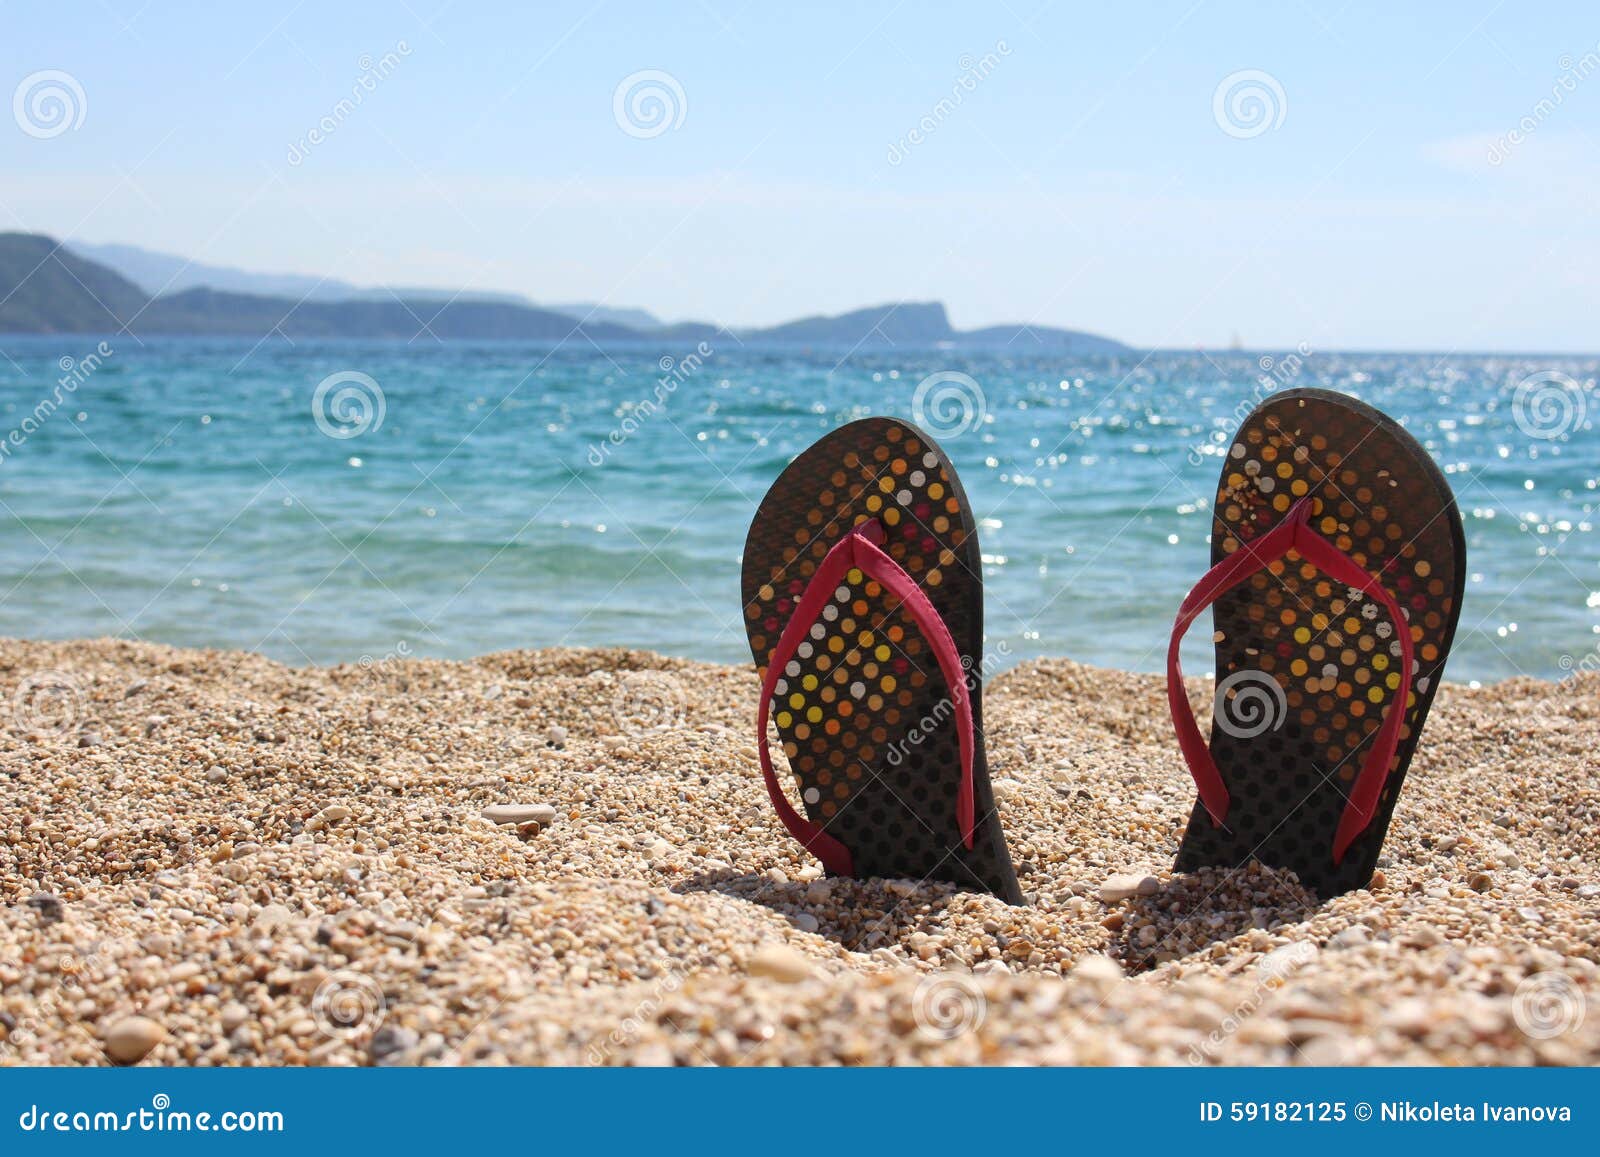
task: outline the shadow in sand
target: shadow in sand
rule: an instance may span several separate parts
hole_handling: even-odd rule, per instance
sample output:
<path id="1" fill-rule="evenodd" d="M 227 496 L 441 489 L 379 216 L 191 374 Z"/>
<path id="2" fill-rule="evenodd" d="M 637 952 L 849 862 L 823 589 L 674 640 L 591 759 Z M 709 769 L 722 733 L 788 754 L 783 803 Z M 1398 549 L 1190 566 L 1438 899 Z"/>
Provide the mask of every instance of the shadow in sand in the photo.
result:
<path id="1" fill-rule="evenodd" d="M 1207 868 L 1195 873 L 1175 876 L 1150 895 L 1136 896 L 1112 906 L 1113 913 L 1122 916 L 1121 926 L 1113 928 L 1108 953 L 1120 960 L 1129 972 L 1143 971 L 1259 929 L 1265 931 L 1309 920 L 1324 903 L 1299 884 L 1295 875 L 1253 862 L 1238 869 Z"/>
<path id="2" fill-rule="evenodd" d="M 933 930 L 953 899 L 961 895 L 952 885 L 871 879 L 832 878 L 813 881 L 778 881 L 769 877 L 727 870 L 701 873 L 674 886 L 675 893 L 715 893 L 766 907 L 785 917 L 795 927 L 822 935 L 851 951 L 868 952 L 900 943 L 916 932 Z"/>

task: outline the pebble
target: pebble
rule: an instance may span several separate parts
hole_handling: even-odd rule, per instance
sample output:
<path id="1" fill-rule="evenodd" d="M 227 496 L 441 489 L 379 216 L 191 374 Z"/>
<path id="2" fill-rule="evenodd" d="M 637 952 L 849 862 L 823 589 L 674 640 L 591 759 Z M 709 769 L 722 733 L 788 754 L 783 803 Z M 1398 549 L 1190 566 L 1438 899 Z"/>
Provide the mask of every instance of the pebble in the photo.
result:
<path id="1" fill-rule="evenodd" d="M 399 1058 L 398 1054 L 403 1054 L 418 1046 L 419 1036 L 414 1030 L 403 1026 L 384 1024 L 374 1032 L 368 1046 L 368 1053 L 375 1062 L 382 1063 Z"/>
<path id="2" fill-rule="evenodd" d="M 1123 967 L 1115 960 L 1103 954 L 1091 954 L 1080 959 L 1074 967 L 1071 974 L 1076 979 L 1093 982 L 1105 982 L 1120 981 L 1124 979 Z"/>
<path id="3" fill-rule="evenodd" d="M 481 813 L 481 817 L 499 825 L 514 825 L 526 823 L 537 823 L 548 826 L 556 820 L 557 812 L 553 806 L 545 804 L 498 804 L 484 808 Z"/>
<path id="4" fill-rule="evenodd" d="M 814 933 L 819 931 L 820 923 L 816 916 L 806 913 L 799 913 L 792 917 L 791 922 L 795 928 L 803 932 Z"/>
<path id="5" fill-rule="evenodd" d="M 550 725 L 546 732 L 546 742 L 548 746 L 557 749 L 563 749 L 567 742 L 568 732 L 565 727 L 558 725 Z"/>
<path id="6" fill-rule="evenodd" d="M 167 1037 L 167 1031 L 160 1023 L 143 1016 L 124 1017 L 110 1026 L 103 1038 L 105 1054 L 118 1064 L 134 1064 L 140 1061 Z"/>
<path id="7" fill-rule="evenodd" d="M 1140 873 L 1123 873 L 1110 876 L 1100 887 L 1098 895 L 1103 902 L 1112 903 L 1135 896 L 1149 896 L 1155 894 L 1160 888 L 1160 882 L 1158 878 Z"/>
<path id="8" fill-rule="evenodd" d="M 806 957 L 783 945 L 770 944 L 759 948 L 751 954 L 746 963 L 746 971 L 750 976 L 767 978 L 786 984 L 796 984 L 811 978 L 816 974 L 810 962 Z"/>

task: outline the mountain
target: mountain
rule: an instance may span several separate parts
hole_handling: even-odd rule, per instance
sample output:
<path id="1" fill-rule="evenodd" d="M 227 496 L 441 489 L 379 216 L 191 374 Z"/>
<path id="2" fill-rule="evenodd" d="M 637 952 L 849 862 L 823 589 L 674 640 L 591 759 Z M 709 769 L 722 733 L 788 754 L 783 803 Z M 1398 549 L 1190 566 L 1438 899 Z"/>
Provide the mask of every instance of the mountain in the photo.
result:
<path id="1" fill-rule="evenodd" d="M 0 333 L 115 332 L 145 304 L 149 298 L 138 286 L 104 266 L 74 255 L 45 236 L 14 233 L 0 234 Z"/>
<path id="2" fill-rule="evenodd" d="M 1066 352 L 1078 354 L 1107 354 L 1127 352 L 1127 347 L 1116 341 L 1083 332 L 1038 326 L 999 326 L 967 331 L 954 330 L 942 302 L 907 303 L 863 309 L 832 317 L 809 317 L 774 327 L 737 333 L 742 341 L 789 343 L 866 348 L 947 346 L 957 348 L 1003 348 L 1023 352 Z"/>
<path id="3" fill-rule="evenodd" d="M 308 275 L 263 273 L 187 260 L 179 256 L 125 244 L 73 242 L 68 248 L 79 256 L 106 266 L 144 290 L 147 296 L 179 293 L 200 288 L 257 297 L 280 297 L 311 302 L 340 302 L 353 300 L 487 302 L 541 308 L 525 297 L 511 293 L 407 287 L 363 287 L 341 280 Z M 639 330 L 657 329 L 663 323 L 644 310 L 581 303 L 541 307 L 548 311 L 578 320 L 620 325 Z"/>
<path id="4" fill-rule="evenodd" d="M 304 291 L 309 278 L 279 277 L 201 265 L 204 274 L 245 286 L 269 284 L 290 288 L 272 292 L 204 285 L 176 288 L 193 270 L 176 275 L 182 259 L 125 246 L 79 247 L 96 252 L 113 250 L 122 268 L 116 270 L 41 235 L 0 233 L 0 333 L 115 332 L 125 328 L 138 335 L 183 335 L 388 338 L 493 339 L 559 341 L 578 335 L 595 342 L 646 341 L 658 346 L 721 341 L 729 331 L 703 322 L 664 325 L 645 311 L 582 305 L 542 308 L 514 295 L 477 296 L 434 290 L 362 289 L 340 282 L 316 282 L 316 292 Z M 1036 326 L 1000 326 L 968 331 L 954 330 L 940 302 L 906 302 L 731 332 L 737 342 L 846 349 L 989 348 L 1029 352 L 1106 354 L 1126 352 L 1127 346 L 1093 334 Z M 331 299 L 321 296 L 331 284 L 345 295 Z M 169 287 L 152 296 L 150 284 Z"/>

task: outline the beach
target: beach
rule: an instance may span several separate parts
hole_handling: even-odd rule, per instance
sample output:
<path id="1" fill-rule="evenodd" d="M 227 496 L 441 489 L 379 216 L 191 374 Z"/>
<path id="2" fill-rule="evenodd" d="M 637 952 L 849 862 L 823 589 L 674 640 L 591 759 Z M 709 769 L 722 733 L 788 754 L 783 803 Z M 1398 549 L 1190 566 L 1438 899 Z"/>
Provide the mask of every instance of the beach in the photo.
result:
<path id="1" fill-rule="evenodd" d="M 1170 863 L 1195 796 L 1171 735 L 1162 680 L 1054 659 L 1025 662 L 993 678 L 984 697 L 989 768 L 1028 906 L 912 881 L 829 880 L 777 822 L 762 786 L 752 728 L 755 671 L 616 649 L 513 650 L 459 663 L 390 656 L 339 666 L 286 666 L 258 655 L 117 641 L 5 641 L 0 665 L 0 887 L 0 1062 L 55 1065 L 696 1064 L 1593 1064 L 1600 1060 L 1600 1011 L 1587 1008 L 1600 979 L 1600 674 L 1442 688 L 1371 887 L 1323 903 L 1269 868 L 1173 876 Z M 1211 687 L 1193 678 L 1190 695 L 1205 727 Z"/>

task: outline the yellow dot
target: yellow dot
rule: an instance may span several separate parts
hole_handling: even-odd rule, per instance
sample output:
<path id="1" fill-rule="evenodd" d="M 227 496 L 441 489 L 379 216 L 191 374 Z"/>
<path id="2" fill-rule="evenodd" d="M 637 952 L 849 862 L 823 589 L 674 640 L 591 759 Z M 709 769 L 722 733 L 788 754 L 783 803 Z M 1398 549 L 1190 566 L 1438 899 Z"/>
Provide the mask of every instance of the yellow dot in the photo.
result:
<path id="1" fill-rule="evenodd" d="M 821 721 L 823 713 L 820 707 L 813 706 L 807 710 L 806 716 L 808 721 L 814 724 Z"/>
<path id="2" fill-rule="evenodd" d="M 791 708 L 798 710 L 803 706 L 805 701 L 803 695 L 799 693 L 795 693 L 790 696 L 788 701 Z"/>
<path id="3" fill-rule="evenodd" d="M 896 689 L 897 683 L 893 676 L 884 676 L 880 683 L 882 690 L 887 693 L 892 692 Z"/>
<path id="4" fill-rule="evenodd" d="M 785 728 L 789 727 L 792 722 L 792 715 L 788 712 L 779 712 L 776 717 L 776 721 L 779 726 Z"/>
<path id="5" fill-rule="evenodd" d="M 1294 635 L 1296 642 L 1303 644 L 1307 643 L 1311 637 L 1311 633 L 1308 628 L 1301 626 L 1295 630 Z"/>
<path id="6" fill-rule="evenodd" d="M 838 636 L 831 636 L 828 641 L 828 647 L 830 651 L 836 654 L 843 650 L 843 640 Z"/>
<path id="7" fill-rule="evenodd" d="M 1385 683 L 1388 688 L 1393 690 L 1398 688 L 1400 681 L 1400 674 L 1397 672 L 1390 672 L 1385 679 Z"/>
<path id="8" fill-rule="evenodd" d="M 1361 624 L 1359 620 L 1353 617 L 1350 617 L 1345 620 L 1345 627 L 1346 633 L 1353 635 L 1359 635 L 1361 628 Z"/>
<path id="9" fill-rule="evenodd" d="M 869 630 L 862 630 L 858 636 L 858 642 L 861 647 L 871 647 L 875 640 L 874 634 Z"/>
<path id="10" fill-rule="evenodd" d="M 890 657 L 891 651 L 888 645 L 879 645 L 874 651 L 875 657 L 880 661 L 887 661 Z"/>
<path id="11" fill-rule="evenodd" d="M 1291 664 L 1291 673 L 1295 676 L 1304 676 L 1307 672 L 1308 666 L 1305 660 L 1296 658 Z"/>
<path id="12" fill-rule="evenodd" d="M 893 490 L 895 485 L 895 481 L 893 477 L 885 475 L 884 477 L 880 478 L 878 484 L 881 491 L 887 493 Z"/>
<path id="13" fill-rule="evenodd" d="M 891 526 L 897 525 L 900 520 L 900 511 L 896 508 L 892 507 L 882 512 L 882 518 L 884 522 Z"/>
<path id="14" fill-rule="evenodd" d="M 1276 472 L 1279 478 L 1286 479 L 1290 477 L 1293 472 L 1292 464 L 1287 461 L 1277 463 Z"/>
<path id="15" fill-rule="evenodd" d="M 942 484 L 936 482 L 930 484 L 927 488 L 927 493 L 930 499 L 938 500 L 944 495 L 944 488 Z"/>
<path id="16" fill-rule="evenodd" d="M 853 568 L 847 572 L 847 582 L 853 585 L 862 583 L 863 578 L 862 572 L 858 568 Z"/>
<path id="17" fill-rule="evenodd" d="M 1383 696 L 1383 692 L 1381 687 L 1375 685 L 1368 690 L 1367 697 L 1369 701 L 1375 704 L 1380 702 Z"/>
<path id="18" fill-rule="evenodd" d="M 1387 668 L 1389 661 L 1387 656 L 1382 654 L 1375 654 L 1372 658 L 1372 666 L 1376 669 L 1381 671 Z"/>
<path id="19" fill-rule="evenodd" d="M 818 681 L 815 675 L 811 674 L 807 674 L 802 681 L 802 687 L 807 691 L 815 690 L 818 685 Z"/>
<path id="20" fill-rule="evenodd" d="M 882 498 L 876 494 L 868 497 L 865 504 L 869 511 L 876 512 L 882 507 Z"/>

